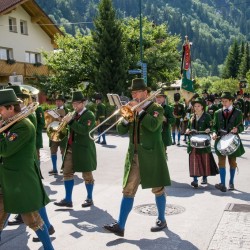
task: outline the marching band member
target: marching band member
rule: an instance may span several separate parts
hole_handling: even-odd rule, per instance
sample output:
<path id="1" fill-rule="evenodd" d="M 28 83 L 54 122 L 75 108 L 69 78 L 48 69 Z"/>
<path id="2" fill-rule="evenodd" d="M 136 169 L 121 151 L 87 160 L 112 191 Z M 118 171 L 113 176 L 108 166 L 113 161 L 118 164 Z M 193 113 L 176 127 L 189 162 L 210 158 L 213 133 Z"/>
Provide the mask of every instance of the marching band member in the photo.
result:
<path id="1" fill-rule="evenodd" d="M 73 207 L 72 198 L 72 193 L 74 185 L 74 172 L 82 172 L 82 176 L 85 182 L 85 186 L 87 191 L 87 197 L 81 207 L 87 207 L 93 205 L 93 198 L 92 196 L 94 184 L 94 180 L 93 176 L 92 171 L 96 170 L 97 161 L 96 158 L 96 150 L 94 141 L 89 137 L 89 132 L 95 125 L 95 117 L 93 113 L 85 107 L 86 103 L 86 99 L 83 95 L 81 91 L 76 91 L 72 93 L 72 105 L 75 111 L 74 115 L 68 115 L 63 118 L 63 122 L 67 123 L 70 130 L 69 132 L 69 136 L 67 139 L 67 145 L 64 157 L 62 166 L 63 170 L 64 184 L 65 188 L 65 198 L 58 202 L 53 203 L 58 206 L 69 207 Z"/>
<path id="2" fill-rule="evenodd" d="M 198 177 L 203 176 L 201 184 L 207 184 L 207 176 L 212 175 L 211 170 L 211 164 L 210 157 L 214 157 L 211 154 L 211 147 L 210 145 L 206 147 L 202 148 L 193 148 L 189 140 L 187 152 L 189 153 L 189 167 L 190 177 L 193 177 L 191 184 L 194 188 L 198 188 Z M 205 104 L 202 98 L 196 98 L 192 103 L 194 111 L 189 121 L 187 131 L 186 129 L 186 134 L 192 134 L 193 131 L 197 132 L 201 131 L 205 131 L 205 133 L 209 133 L 212 125 L 212 120 L 210 115 L 204 111 Z"/>
<path id="3" fill-rule="evenodd" d="M 50 172 L 49 170 L 49 174 L 53 175 L 57 175 L 58 174 L 57 165 L 57 154 L 58 148 L 60 148 L 61 156 L 63 157 L 65 150 L 67 142 L 67 138 L 65 137 L 66 138 L 61 141 L 54 141 L 50 140 L 49 143 L 51 155 L 52 164 L 53 168 Z M 61 121 L 64 116 L 68 113 L 68 109 L 65 106 L 65 98 L 62 96 L 64 95 L 57 95 L 56 98 L 56 104 L 57 108 L 56 111 L 60 116 L 57 121 Z"/>
<path id="4" fill-rule="evenodd" d="M 97 106 L 96 115 L 96 121 L 97 125 L 104 121 L 106 116 L 106 108 L 105 104 L 102 103 L 102 95 L 100 94 L 96 94 L 95 98 Z M 103 125 L 98 128 L 98 135 L 102 134 L 102 143 L 100 140 L 101 139 L 99 136 L 96 143 L 103 144 L 101 145 L 106 145 L 106 136 L 105 132 L 103 135 L 102 133 L 105 129 L 104 125 Z"/>
<path id="5" fill-rule="evenodd" d="M 174 118 L 172 107 L 166 104 L 166 96 L 163 90 L 162 92 L 157 95 L 156 98 L 156 103 L 157 103 L 163 107 L 164 111 L 163 121 L 162 128 L 162 138 L 165 148 L 166 150 L 168 145 L 169 146 L 172 145 L 171 134 L 171 127 L 175 122 L 175 116 Z"/>
<path id="6" fill-rule="evenodd" d="M 222 192 L 226 192 L 227 190 L 225 182 L 226 180 L 226 168 L 225 170 L 226 162 L 226 156 L 220 154 L 217 148 L 218 141 L 220 140 L 222 136 L 229 133 L 238 134 L 244 130 L 242 112 L 238 109 L 233 106 L 233 101 L 234 97 L 232 96 L 230 92 L 224 92 L 221 97 L 223 107 L 215 112 L 213 126 L 213 135 L 212 137 L 215 141 L 215 147 L 216 153 L 218 157 L 218 162 L 220 174 L 220 180 L 222 181 L 214 186 Z M 240 139 L 240 146 L 235 152 L 228 156 L 229 165 L 230 167 L 230 171 L 229 190 L 235 190 L 234 183 L 235 170 L 237 166 L 236 157 L 239 157 L 245 153 L 243 145 Z"/>
<path id="7" fill-rule="evenodd" d="M 155 196 L 156 204 L 158 212 L 158 218 L 156 222 L 156 225 L 151 228 L 151 232 L 157 232 L 167 227 L 167 223 L 165 217 L 166 198 L 165 194 L 164 187 L 171 185 L 170 178 L 166 161 L 164 146 L 161 135 L 163 116 L 163 108 L 159 105 L 151 101 L 147 101 L 141 106 L 136 108 L 134 121 L 130 122 L 124 119 L 118 123 L 117 127 L 118 133 L 122 135 L 128 133 L 129 133 L 129 146 L 126 158 L 123 185 L 123 197 L 121 202 L 120 211 L 118 222 L 104 226 L 105 229 L 114 234 L 123 237 L 126 221 L 129 214 L 132 209 L 135 195 L 140 184 L 141 184 L 143 189 L 148 188 L 152 188 L 152 191 Z M 142 78 L 137 78 L 132 80 L 131 93 L 134 100 L 130 104 L 132 107 L 147 98 L 147 87 Z"/>
<path id="8" fill-rule="evenodd" d="M 178 139 L 177 146 L 181 145 L 180 144 L 181 130 L 181 122 L 182 122 L 185 115 L 185 109 L 183 104 L 179 103 L 180 98 L 180 94 L 179 93 L 175 93 L 174 95 L 174 99 L 175 103 L 173 107 L 173 112 L 174 116 L 176 119 L 175 123 L 172 127 L 172 136 L 173 140 L 172 145 L 175 145 L 176 143 L 175 136 L 177 131 L 178 135 Z"/>
<path id="9" fill-rule="evenodd" d="M 49 201 L 41 181 L 37 164 L 35 159 L 36 155 L 35 142 L 36 138 L 35 133 L 35 128 L 29 119 L 24 118 L 17 122 L 0 134 L 0 156 L 2 160 L 2 165 L 0 169 L 0 183 L 2 190 L 3 199 L 0 199 L 4 206 L 0 206 L 4 208 L 0 210 L 0 231 L 2 231 L 8 213 L 20 214 L 25 224 L 34 230 L 46 250 L 50 250 L 54 249 L 51 243 L 47 227 L 40 215 L 38 211 L 43 208 Z M 8 120 L 22 111 L 13 89 L 6 89 L 4 90 L 0 90 L 0 113 L 3 119 L 4 120 Z"/>

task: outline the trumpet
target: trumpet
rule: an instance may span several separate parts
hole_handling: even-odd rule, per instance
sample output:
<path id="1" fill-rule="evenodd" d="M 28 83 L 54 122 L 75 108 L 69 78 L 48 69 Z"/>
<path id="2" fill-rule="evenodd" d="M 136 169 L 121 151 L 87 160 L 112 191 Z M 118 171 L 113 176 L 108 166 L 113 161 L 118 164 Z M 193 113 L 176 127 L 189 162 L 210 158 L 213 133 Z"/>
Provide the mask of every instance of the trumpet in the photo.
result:
<path id="1" fill-rule="evenodd" d="M 0 133 L 4 132 L 4 131 L 15 123 L 27 117 L 35 111 L 39 105 L 38 101 L 30 104 L 26 107 L 20 112 L 15 115 L 7 120 L 3 121 L 2 123 L 2 127 L 0 129 Z"/>
<path id="2" fill-rule="evenodd" d="M 89 137 L 93 140 L 95 141 L 105 133 L 115 126 L 116 125 L 123 119 L 127 120 L 129 122 L 133 122 L 135 118 L 135 113 L 134 111 L 148 101 L 153 99 L 154 98 L 159 94 L 160 94 L 163 89 L 165 89 L 165 85 L 162 85 L 159 89 L 142 101 L 132 107 L 129 105 L 130 103 L 127 104 L 122 106 L 111 115 L 104 120 L 104 121 L 100 123 L 89 132 Z M 96 137 L 94 137 L 92 136 L 97 129 L 108 121 L 116 115 L 121 115 L 121 117 L 115 122 L 100 134 Z"/>

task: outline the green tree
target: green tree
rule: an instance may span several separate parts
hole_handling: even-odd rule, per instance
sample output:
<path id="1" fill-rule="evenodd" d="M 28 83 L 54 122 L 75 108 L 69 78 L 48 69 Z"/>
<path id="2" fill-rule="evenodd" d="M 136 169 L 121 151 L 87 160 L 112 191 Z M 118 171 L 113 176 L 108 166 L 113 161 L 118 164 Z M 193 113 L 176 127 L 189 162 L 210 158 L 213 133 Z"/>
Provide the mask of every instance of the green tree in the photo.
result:
<path id="1" fill-rule="evenodd" d="M 143 28 L 143 62 L 147 63 L 147 73 L 148 85 L 154 88 L 157 82 L 166 82 L 168 83 L 174 80 L 180 76 L 180 54 L 178 50 L 178 46 L 180 43 L 180 37 L 175 35 L 170 35 L 167 30 L 167 24 L 156 25 L 154 24 L 146 18 L 143 18 L 142 22 Z M 125 20 L 122 26 L 125 38 L 124 42 L 126 45 L 126 51 L 127 59 L 129 63 L 129 69 L 134 69 L 139 68 L 138 63 L 140 60 L 140 42 L 139 23 L 139 19 L 129 18 Z M 134 77 L 134 75 L 130 75 L 130 79 Z"/>
<path id="2" fill-rule="evenodd" d="M 245 78 L 246 76 L 246 74 L 249 69 L 249 52 L 248 43 L 246 43 L 245 48 L 243 51 L 243 52 L 240 65 L 239 66 L 238 74 L 238 78 Z"/>
<path id="3" fill-rule="evenodd" d="M 236 78 L 238 73 L 240 60 L 239 55 L 239 48 L 238 44 L 236 40 L 235 39 L 232 45 L 229 49 L 229 51 L 224 64 L 225 65 L 224 68 L 222 77 L 225 79 L 232 77 L 232 78 Z"/>
<path id="4" fill-rule="evenodd" d="M 115 17 L 115 11 L 112 5 L 112 0 L 101 0 L 98 8 L 99 12 L 94 22 L 95 29 L 92 34 L 94 43 L 93 47 L 94 47 L 95 60 L 93 61 L 95 74 L 93 79 L 95 91 L 101 92 L 105 94 L 110 92 L 115 93 L 121 94 L 124 88 L 126 82 L 127 74 L 127 64 L 125 59 L 125 55 L 124 46 L 122 43 L 122 38 L 123 36 L 119 20 Z"/>
<path id="5" fill-rule="evenodd" d="M 56 41 L 58 47 L 57 51 L 47 53 L 45 52 L 43 53 L 47 64 L 52 73 L 50 77 L 46 81 L 42 83 L 49 93 L 59 92 L 63 92 L 69 94 L 69 89 L 75 89 L 79 88 L 79 85 L 85 82 L 89 82 L 89 80 L 93 78 L 93 68 L 92 63 L 93 59 L 92 50 L 92 36 L 83 36 L 79 33 L 74 37 L 70 35 L 61 36 L 57 36 Z"/>

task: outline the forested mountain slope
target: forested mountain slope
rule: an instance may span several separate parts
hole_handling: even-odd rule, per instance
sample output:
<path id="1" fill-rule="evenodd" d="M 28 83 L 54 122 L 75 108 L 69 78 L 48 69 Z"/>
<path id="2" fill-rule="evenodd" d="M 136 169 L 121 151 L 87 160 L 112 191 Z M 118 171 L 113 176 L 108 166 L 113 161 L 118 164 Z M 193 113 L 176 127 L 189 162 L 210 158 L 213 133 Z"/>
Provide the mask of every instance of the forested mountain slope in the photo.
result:
<path id="1" fill-rule="evenodd" d="M 179 34 L 183 40 L 186 34 L 189 36 L 189 40 L 193 42 L 193 47 L 192 54 L 193 60 L 197 60 L 208 67 L 209 65 L 217 71 L 217 66 L 223 63 L 228 52 L 228 48 L 236 38 L 238 42 L 250 40 L 250 0 L 157 0 L 141 0 L 142 4 L 142 15 L 152 21 L 156 24 L 167 23 L 169 32 L 173 34 Z M 68 33 L 74 34 L 78 28 L 84 34 L 89 29 L 93 29 L 93 18 L 95 17 L 99 0 L 37 0 L 38 3 L 59 26 L 63 25 Z M 113 0 L 113 4 L 117 11 L 117 16 L 121 19 L 128 16 L 139 17 L 139 0 Z M 218 72 L 211 72 L 215 75 Z"/>

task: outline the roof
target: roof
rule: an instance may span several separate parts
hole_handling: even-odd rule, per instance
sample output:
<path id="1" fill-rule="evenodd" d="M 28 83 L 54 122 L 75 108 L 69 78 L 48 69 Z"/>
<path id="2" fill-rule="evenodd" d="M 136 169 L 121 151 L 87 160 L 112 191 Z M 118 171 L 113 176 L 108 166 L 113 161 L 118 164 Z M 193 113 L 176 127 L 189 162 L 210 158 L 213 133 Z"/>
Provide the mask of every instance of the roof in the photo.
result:
<path id="1" fill-rule="evenodd" d="M 55 34 L 59 34 L 63 35 L 62 31 L 57 27 L 49 17 L 34 0 L 0 0 L 0 15 L 3 15 L 8 13 L 20 6 L 31 16 L 31 22 L 36 23 L 44 30 L 51 39 L 53 44 L 54 44 L 54 36 Z"/>

